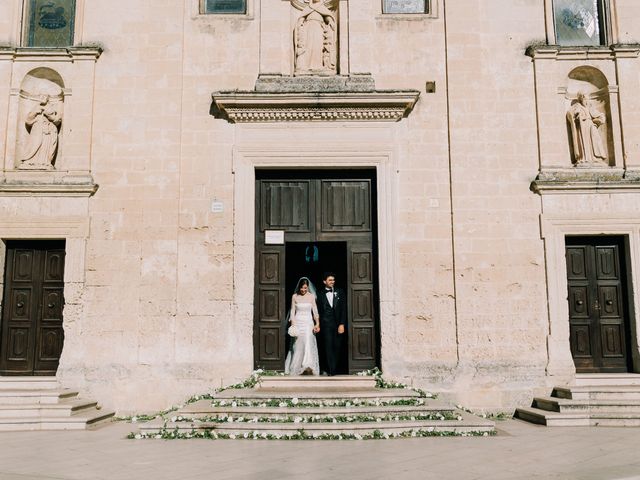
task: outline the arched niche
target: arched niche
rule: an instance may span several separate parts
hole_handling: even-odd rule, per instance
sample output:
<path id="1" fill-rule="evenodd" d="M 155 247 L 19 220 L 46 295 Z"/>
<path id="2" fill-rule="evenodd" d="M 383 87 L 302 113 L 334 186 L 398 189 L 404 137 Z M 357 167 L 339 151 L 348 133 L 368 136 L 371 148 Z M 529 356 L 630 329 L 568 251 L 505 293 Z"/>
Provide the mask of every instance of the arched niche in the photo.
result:
<path id="1" fill-rule="evenodd" d="M 566 112 L 568 137 L 572 164 L 577 167 L 598 167 L 615 166 L 613 134 L 609 83 L 605 75 L 599 69 L 589 66 L 580 66 L 570 72 L 567 79 Z"/>
<path id="2" fill-rule="evenodd" d="M 44 67 L 39 67 L 26 74 L 20 85 L 18 116 L 15 168 L 26 170 L 49 170 L 54 169 L 60 148 L 61 130 L 63 119 L 64 95 L 65 84 L 59 73 L 52 69 Z"/>

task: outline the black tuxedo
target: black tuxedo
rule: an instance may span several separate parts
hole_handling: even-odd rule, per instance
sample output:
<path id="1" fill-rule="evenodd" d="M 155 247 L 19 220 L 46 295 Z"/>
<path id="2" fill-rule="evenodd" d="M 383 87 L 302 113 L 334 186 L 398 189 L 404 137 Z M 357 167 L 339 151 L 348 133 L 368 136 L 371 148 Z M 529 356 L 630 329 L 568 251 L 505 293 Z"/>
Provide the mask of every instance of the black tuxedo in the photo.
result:
<path id="1" fill-rule="evenodd" d="M 321 333 L 323 340 L 328 374 L 333 375 L 337 374 L 342 340 L 346 333 L 347 321 L 346 295 L 342 289 L 334 289 L 333 307 L 329 302 L 326 295 L 327 291 L 323 288 L 318 295 L 318 308 L 320 320 Z M 338 334 L 338 325 L 344 325 L 345 330 L 345 334 Z"/>

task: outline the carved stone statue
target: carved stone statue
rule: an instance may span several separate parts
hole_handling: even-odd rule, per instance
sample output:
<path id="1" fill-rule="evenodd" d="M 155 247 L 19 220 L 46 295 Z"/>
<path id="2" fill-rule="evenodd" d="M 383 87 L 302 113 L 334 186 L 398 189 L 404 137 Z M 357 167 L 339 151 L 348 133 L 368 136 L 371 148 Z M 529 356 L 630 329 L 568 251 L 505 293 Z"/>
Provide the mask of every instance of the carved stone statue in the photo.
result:
<path id="1" fill-rule="evenodd" d="M 323 0 L 309 0 L 307 5 L 303 10 L 297 22 L 294 32 L 295 74 L 324 75 L 336 74 L 337 52 L 337 26 L 335 13 L 326 6 Z"/>
<path id="2" fill-rule="evenodd" d="M 61 110 L 61 101 L 53 102 L 49 95 L 42 95 L 38 105 L 30 111 L 25 122 L 25 127 L 28 133 L 28 136 L 20 159 L 21 163 L 18 168 L 25 169 L 50 169 L 54 166 L 57 153 L 59 131 L 62 119 Z"/>
<path id="3" fill-rule="evenodd" d="M 607 150 L 603 142 L 602 135 L 599 130 L 598 127 L 606 123 L 606 117 L 604 113 L 598 111 L 590 104 L 589 99 L 583 92 L 579 92 L 576 99 L 572 104 L 566 115 L 570 128 L 572 145 L 574 160 L 576 165 L 603 164 L 608 165 L 607 158 Z"/>

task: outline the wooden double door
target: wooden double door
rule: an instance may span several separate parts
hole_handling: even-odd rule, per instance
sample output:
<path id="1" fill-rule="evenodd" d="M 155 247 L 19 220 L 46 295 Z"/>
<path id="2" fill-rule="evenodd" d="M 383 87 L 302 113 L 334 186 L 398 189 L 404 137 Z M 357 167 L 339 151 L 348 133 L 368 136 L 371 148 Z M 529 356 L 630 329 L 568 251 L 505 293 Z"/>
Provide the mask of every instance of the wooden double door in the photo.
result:
<path id="1" fill-rule="evenodd" d="M 630 367 L 629 297 L 627 287 L 627 275 L 624 237 L 612 236 L 587 236 L 566 237 L 566 255 L 571 349 L 577 373 L 616 372 L 628 372 Z"/>
<path id="2" fill-rule="evenodd" d="M 5 276 L 2 315 L 2 322 L 0 332 L 0 375 L 55 375 L 63 347 L 64 335 L 62 323 L 64 279 L 65 241 L 7 241 L 6 248 Z"/>
<path id="3" fill-rule="evenodd" d="M 256 171 L 256 224 L 255 228 L 256 268 L 254 307 L 254 367 L 272 370 L 283 370 L 287 349 L 286 316 L 297 280 L 302 276 L 308 276 L 317 287 L 322 287 L 322 272 L 333 271 L 337 276 L 336 286 L 343 289 L 347 296 L 348 329 L 343 342 L 344 346 L 341 373 L 352 373 L 379 366 L 379 334 L 377 288 L 376 217 L 375 171 L 362 170 L 344 171 L 319 171 L 305 173 L 281 171 Z"/>

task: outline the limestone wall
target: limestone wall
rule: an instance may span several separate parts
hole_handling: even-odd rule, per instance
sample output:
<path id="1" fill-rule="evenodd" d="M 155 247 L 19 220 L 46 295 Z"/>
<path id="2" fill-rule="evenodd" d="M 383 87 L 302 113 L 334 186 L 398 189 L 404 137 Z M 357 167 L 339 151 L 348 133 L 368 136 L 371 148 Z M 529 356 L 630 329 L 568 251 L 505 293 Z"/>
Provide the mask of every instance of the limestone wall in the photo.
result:
<path id="1" fill-rule="evenodd" d="M 39 222 L 62 217 L 87 222 L 86 234 L 68 227 L 68 261 L 72 261 L 66 288 L 65 347 L 58 375 L 63 384 L 79 388 L 122 413 L 165 408 L 191 395 L 246 377 L 253 367 L 253 285 L 242 272 L 253 272 L 253 226 L 237 213 L 252 208 L 252 178 L 240 175 L 245 156 L 257 155 L 305 168 L 317 160 L 341 169 L 377 152 L 386 154 L 379 199 L 394 227 L 380 237 L 385 272 L 381 310 L 382 367 L 387 376 L 435 390 L 470 407 L 498 410 L 529 403 L 533 391 L 548 389 L 549 350 L 558 350 L 567 374 L 567 345 L 549 339 L 550 322 L 562 316 L 547 309 L 549 269 L 541 229 L 540 214 L 587 214 L 593 209 L 636 216 L 634 195 L 543 198 L 528 189 L 540 170 L 534 64 L 524 49 L 546 36 L 544 3 L 535 1 L 435 1 L 434 13 L 422 16 L 381 15 L 379 2 L 352 0 L 340 4 L 348 10 L 348 57 L 341 56 L 341 67 L 352 73 L 372 73 L 378 89 L 417 89 L 421 97 L 410 116 L 394 124 L 343 124 L 301 123 L 234 125 L 210 115 L 212 91 L 251 90 L 259 73 L 291 74 L 291 6 L 279 0 L 250 0 L 247 16 L 199 15 L 197 0 L 165 2 L 116 0 L 109 2 L 85 2 L 81 19 L 82 43 L 103 46 L 91 83 L 88 69 L 79 74 L 74 98 L 87 98 L 91 89 L 90 151 L 72 150 L 78 159 L 84 155 L 99 189 L 91 198 L 45 197 L 0 197 L 0 217 Z M 627 87 L 621 94 L 627 163 L 640 166 L 640 106 L 629 92 L 640 80 L 637 60 L 627 59 L 619 69 Z M 633 0 L 618 1 L 618 32 L 625 43 L 640 37 L 635 20 L 640 14 Z M 19 0 L 0 4 L 0 43 L 17 43 L 15 13 Z M 13 62 L 0 60 L 0 112 L 8 112 Z M 15 131 L 15 117 L 0 114 L 0 132 Z M 7 151 L 7 134 L 0 135 L 0 156 Z M 560 307 L 566 286 L 559 286 L 555 298 Z M 425 82 L 435 82 L 435 93 L 426 92 Z M 212 202 L 223 206 L 223 212 L 212 212 Z"/>

